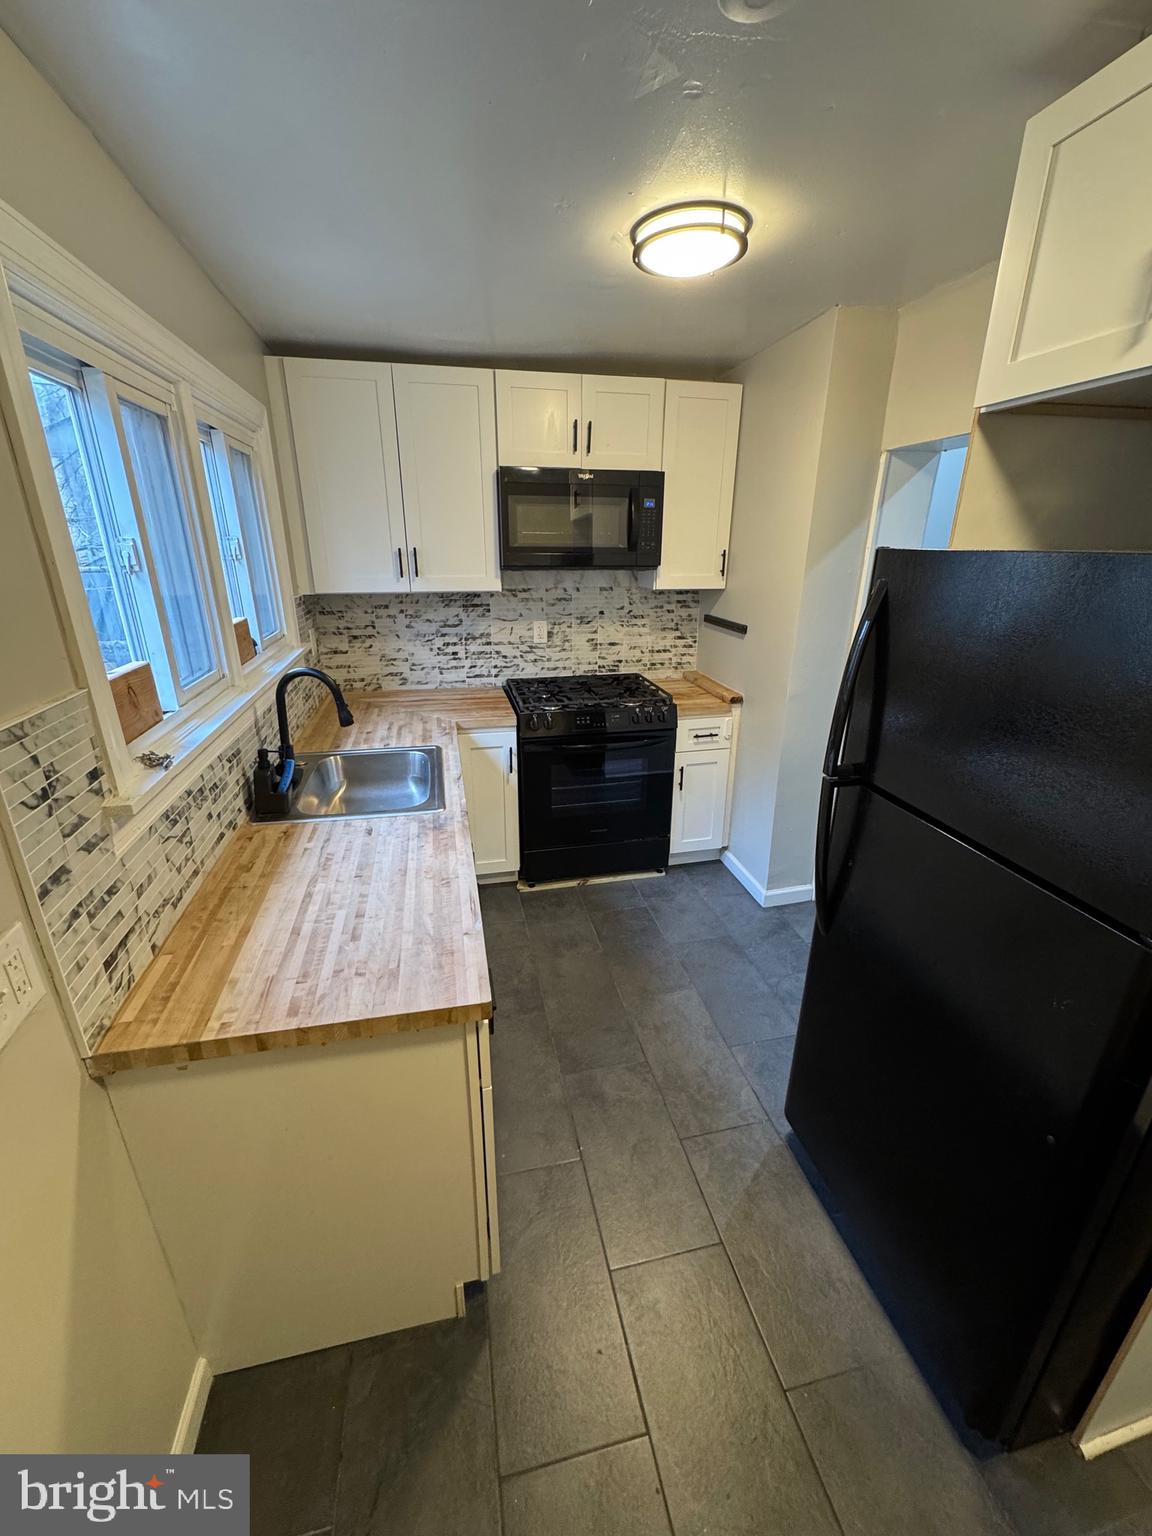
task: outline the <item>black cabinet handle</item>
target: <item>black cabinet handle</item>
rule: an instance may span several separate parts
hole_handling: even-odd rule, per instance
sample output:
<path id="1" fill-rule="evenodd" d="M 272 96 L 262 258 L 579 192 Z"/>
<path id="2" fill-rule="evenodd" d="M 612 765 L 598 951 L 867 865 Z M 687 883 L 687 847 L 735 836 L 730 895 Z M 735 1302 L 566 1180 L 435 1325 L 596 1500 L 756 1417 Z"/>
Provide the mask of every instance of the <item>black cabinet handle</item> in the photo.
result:
<path id="1" fill-rule="evenodd" d="M 684 765 L 681 765 L 679 769 L 679 778 L 678 787 L 680 792 L 683 792 L 684 778 Z"/>
<path id="2" fill-rule="evenodd" d="M 593 425 L 590 417 L 587 426 L 586 449 L 586 454 L 590 454 L 592 447 L 592 435 Z"/>
<path id="3" fill-rule="evenodd" d="M 720 571 L 721 576 L 724 576 L 726 572 L 726 563 L 727 551 L 726 548 L 722 550 L 721 558 Z"/>
<path id="4" fill-rule="evenodd" d="M 403 563 L 402 548 L 398 547 L 396 551 L 396 555 L 399 579 L 404 580 L 404 570 Z"/>
<path id="5" fill-rule="evenodd" d="M 412 546 L 411 550 L 412 568 L 413 576 L 419 580 L 419 570 L 417 549 L 416 546 Z"/>
<path id="6" fill-rule="evenodd" d="M 512 776 L 514 771 L 514 748 L 510 746 L 508 750 L 508 770 L 509 776 Z"/>
<path id="7" fill-rule="evenodd" d="M 578 418 L 574 418 L 572 425 L 572 451 L 574 455 L 578 452 Z"/>

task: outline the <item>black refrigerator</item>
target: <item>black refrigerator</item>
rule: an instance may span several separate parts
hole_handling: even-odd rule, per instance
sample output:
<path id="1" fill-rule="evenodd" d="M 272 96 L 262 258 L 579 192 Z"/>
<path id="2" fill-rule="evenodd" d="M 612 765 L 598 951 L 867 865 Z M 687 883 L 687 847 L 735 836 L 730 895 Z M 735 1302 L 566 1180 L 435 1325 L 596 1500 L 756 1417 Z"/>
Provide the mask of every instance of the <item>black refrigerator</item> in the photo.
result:
<path id="1" fill-rule="evenodd" d="M 785 1112 L 830 1210 L 931 1385 L 956 1422 L 995 1444 L 1019 1446 L 1073 1427 L 1152 1285 L 1152 554 L 914 551 L 878 551 L 871 597 L 853 643 L 836 707 L 822 779 L 816 877 L 817 915 Z"/>

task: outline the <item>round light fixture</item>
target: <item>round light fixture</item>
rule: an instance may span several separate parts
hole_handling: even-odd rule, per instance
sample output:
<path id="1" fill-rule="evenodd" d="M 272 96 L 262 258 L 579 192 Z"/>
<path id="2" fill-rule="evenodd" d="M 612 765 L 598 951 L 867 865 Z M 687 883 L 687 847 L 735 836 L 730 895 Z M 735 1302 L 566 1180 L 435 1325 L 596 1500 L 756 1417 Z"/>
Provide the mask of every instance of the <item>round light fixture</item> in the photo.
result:
<path id="1" fill-rule="evenodd" d="M 733 264 L 746 253 L 752 216 L 738 205 L 723 201 L 700 200 L 669 205 L 645 215 L 632 228 L 633 260 L 640 269 L 653 275 L 676 278 L 691 278 L 713 273 Z"/>

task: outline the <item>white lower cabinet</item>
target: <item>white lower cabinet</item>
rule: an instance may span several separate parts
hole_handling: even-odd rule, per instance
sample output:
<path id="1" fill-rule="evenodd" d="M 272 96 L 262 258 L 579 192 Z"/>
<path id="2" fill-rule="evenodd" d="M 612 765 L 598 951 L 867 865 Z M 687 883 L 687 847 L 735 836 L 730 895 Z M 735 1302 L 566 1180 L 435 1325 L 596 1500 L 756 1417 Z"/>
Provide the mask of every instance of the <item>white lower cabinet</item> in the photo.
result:
<path id="1" fill-rule="evenodd" d="M 675 763 L 675 780 L 670 851 L 672 855 L 716 850 L 723 846 L 729 772 L 730 750 L 726 745 L 722 747 L 677 751 Z"/>
<path id="2" fill-rule="evenodd" d="M 515 729 L 494 729 L 460 733 L 458 738 L 471 837 L 477 875 L 481 877 L 518 871 L 519 865 L 519 836 L 516 734 Z"/>

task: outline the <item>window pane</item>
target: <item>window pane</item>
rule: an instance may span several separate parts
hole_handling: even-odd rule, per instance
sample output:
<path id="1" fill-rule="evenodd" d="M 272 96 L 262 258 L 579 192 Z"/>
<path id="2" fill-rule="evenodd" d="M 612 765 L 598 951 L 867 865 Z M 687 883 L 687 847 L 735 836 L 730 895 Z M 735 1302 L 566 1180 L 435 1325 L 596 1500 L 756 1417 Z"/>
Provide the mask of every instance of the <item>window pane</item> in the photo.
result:
<path id="1" fill-rule="evenodd" d="M 282 629 L 271 556 L 251 456 L 243 451 L 229 446 L 229 463 L 248 565 L 248 571 L 255 602 L 260 641 L 265 644 Z"/>
<path id="2" fill-rule="evenodd" d="M 126 438 L 148 533 L 180 683 L 186 688 L 216 671 L 216 661 L 199 577 L 193 539 L 179 492 L 164 416 L 122 398 L 120 403 Z"/>
<path id="3" fill-rule="evenodd" d="M 241 588 L 239 567 L 244 560 L 238 532 L 232 532 L 220 484 L 215 455 L 210 442 L 201 439 L 201 452 L 227 584 L 231 616 L 234 621 L 247 616 Z"/>
<path id="4" fill-rule="evenodd" d="M 120 556 L 120 541 L 107 523 L 96 488 L 96 475 L 80 422 L 84 403 L 80 389 L 33 370 L 30 376 L 70 534 L 106 668 L 110 671 L 145 658 L 128 577 Z"/>

